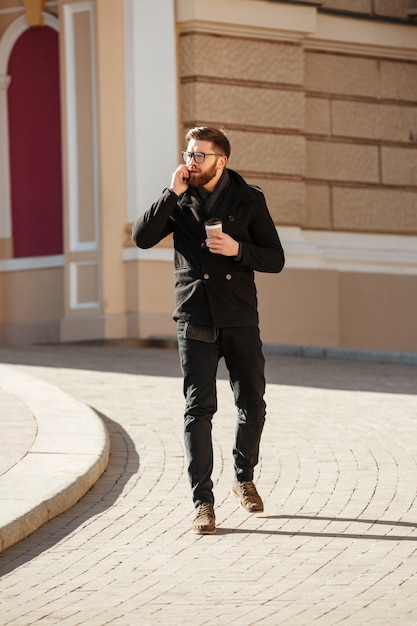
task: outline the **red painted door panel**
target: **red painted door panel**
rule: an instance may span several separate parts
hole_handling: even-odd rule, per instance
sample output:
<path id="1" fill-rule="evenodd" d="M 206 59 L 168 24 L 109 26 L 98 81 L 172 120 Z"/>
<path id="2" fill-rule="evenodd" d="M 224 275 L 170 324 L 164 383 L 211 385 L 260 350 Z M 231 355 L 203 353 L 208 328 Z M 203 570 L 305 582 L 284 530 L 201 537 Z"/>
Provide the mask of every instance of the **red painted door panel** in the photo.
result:
<path id="1" fill-rule="evenodd" d="M 26 257 L 61 254 L 63 249 L 62 218 L 61 126 L 60 113 L 59 63 L 58 32 L 48 27 L 40 27 L 26 30 L 16 42 L 9 59 L 8 72 L 12 79 L 8 91 L 9 131 L 11 186 L 12 227 L 13 233 L 14 257 Z"/>

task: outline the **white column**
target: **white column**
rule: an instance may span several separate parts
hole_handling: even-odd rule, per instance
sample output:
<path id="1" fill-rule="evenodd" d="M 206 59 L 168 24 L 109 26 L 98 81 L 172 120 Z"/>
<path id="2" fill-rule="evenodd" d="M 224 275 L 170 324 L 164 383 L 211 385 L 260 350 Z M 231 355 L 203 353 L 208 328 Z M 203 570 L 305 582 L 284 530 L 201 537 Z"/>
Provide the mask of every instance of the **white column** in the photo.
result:
<path id="1" fill-rule="evenodd" d="M 149 2 L 134 0 L 125 0 L 127 130 L 128 216 L 128 221 L 133 221 L 151 205 L 159 196 L 163 188 L 170 185 L 171 175 L 178 164 L 178 125 L 176 40 L 174 0 L 153 0 Z"/>

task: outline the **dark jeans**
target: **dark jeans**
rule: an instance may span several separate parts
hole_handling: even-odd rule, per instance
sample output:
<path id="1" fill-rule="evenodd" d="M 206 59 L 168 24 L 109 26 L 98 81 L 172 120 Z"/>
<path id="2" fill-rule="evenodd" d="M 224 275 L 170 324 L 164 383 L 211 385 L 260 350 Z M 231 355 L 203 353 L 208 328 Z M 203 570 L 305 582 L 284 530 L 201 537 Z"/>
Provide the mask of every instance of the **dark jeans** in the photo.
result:
<path id="1" fill-rule="evenodd" d="M 265 363 L 258 326 L 254 326 L 220 329 L 217 341 L 210 343 L 182 337 L 184 323 L 180 320 L 177 324 L 177 332 L 180 360 L 184 378 L 185 413 L 184 418 L 184 438 L 188 464 L 188 471 L 195 507 L 204 502 L 214 502 L 211 476 L 213 467 L 212 418 L 217 409 L 216 377 L 219 360 L 224 357 L 237 410 L 237 417 L 235 441 L 233 451 L 235 478 L 240 481 L 249 481 L 253 479 L 253 469 L 258 462 L 260 441 L 265 419 L 265 405 L 264 398 L 265 386 L 264 367 Z"/>

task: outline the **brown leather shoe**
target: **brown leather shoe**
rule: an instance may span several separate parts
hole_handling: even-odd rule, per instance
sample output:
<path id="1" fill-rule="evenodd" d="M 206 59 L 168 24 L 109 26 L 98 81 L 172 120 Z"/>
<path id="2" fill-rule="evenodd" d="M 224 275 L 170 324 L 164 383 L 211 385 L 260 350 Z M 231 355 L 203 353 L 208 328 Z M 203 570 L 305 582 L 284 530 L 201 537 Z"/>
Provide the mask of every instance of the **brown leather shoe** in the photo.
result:
<path id="1" fill-rule="evenodd" d="M 239 500 L 240 505 L 242 509 L 249 513 L 263 512 L 264 506 L 262 500 L 257 491 L 255 484 L 251 481 L 247 481 L 241 482 L 235 481 L 232 485 L 230 493 Z"/>
<path id="2" fill-rule="evenodd" d="M 213 534 L 216 532 L 215 517 L 213 504 L 206 502 L 204 502 L 196 508 L 196 516 L 192 524 L 192 532 L 199 534 Z"/>

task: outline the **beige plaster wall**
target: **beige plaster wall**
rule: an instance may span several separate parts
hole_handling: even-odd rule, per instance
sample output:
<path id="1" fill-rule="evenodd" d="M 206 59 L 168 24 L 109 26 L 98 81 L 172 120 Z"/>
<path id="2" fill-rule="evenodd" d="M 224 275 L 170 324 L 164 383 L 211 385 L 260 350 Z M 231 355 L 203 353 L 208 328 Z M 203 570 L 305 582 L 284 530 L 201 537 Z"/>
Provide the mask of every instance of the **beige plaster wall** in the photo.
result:
<path id="1" fill-rule="evenodd" d="M 63 271 L 61 267 L 54 267 L 39 269 L 23 269 L 19 270 L 15 268 L 0 271 L 0 341 L 6 343 L 12 343 L 51 342 L 59 340 L 59 321 L 63 313 Z M 4 36 L 5 32 L 13 22 L 24 14 L 23 0 L 0 0 L 0 38 Z M 13 243 L 11 238 L 1 238 L 0 243 L 0 259 L 7 261 L 13 257 Z M 58 7 L 50 4 L 48 11 L 55 15 Z"/>
<path id="2" fill-rule="evenodd" d="M 416 322 L 417 300 L 417 276 L 404 276 L 357 274 L 342 273 L 339 278 L 340 284 L 340 345 L 348 347 L 367 349 L 378 349 L 400 351 L 417 351 L 417 326 Z"/>
<path id="3" fill-rule="evenodd" d="M 179 128 L 182 139 L 188 127 L 198 124 L 225 125 L 233 145 L 230 166 L 241 172 L 249 182 L 262 186 L 276 225 L 322 230 L 412 235 L 417 233 L 417 179 L 413 164 L 417 156 L 417 143 L 412 132 L 417 131 L 417 61 L 404 53 L 395 58 L 362 48 L 335 50 L 287 33 L 284 38 L 268 33 L 249 28 L 220 27 L 217 22 L 178 29 L 178 56 L 180 113 Z M 173 336 L 173 263 L 158 261 L 123 261 L 123 249 L 126 245 L 126 178 L 123 3 L 118 0 L 95 0 L 95 18 L 97 125 L 99 152 L 100 243 L 97 251 L 76 254 L 67 247 L 66 263 L 72 260 L 98 260 L 97 271 L 86 265 L 80 272 L 80 299 L 87 302 L 92 294 L 101 301 L 96 311 L 70 311 L 68 284 L 63 282 L 63 269 L 35 270 L 0 274 L 0 341 L 59 340 L 59 320 L 66 318 L 66 340 L 78 339 Z M 417 350 L 416 323 L 417 299 L 416 276 L 405 276 L 287 268 L 279 275 L 256 275 L 263 342 L 388 350 Z M 374 11 L 397 18 L 409 7 L 405 1 L 329 0 L 323 5 L 364 13 Z M 83 146 L 93 122 L 87 113 L 82 120 L 88 132 L 78 134 L 83 155 L 92 155 L 91 144 Z M 92 228 L 91 215 L 87 211 L 80 222 L 84 239 L 90 239 Z M 16 15 L 0 13 L 0 35 Z M 81 190 L 80 204 L 90 195 L 88 179 Z M 23 4 L 17 0 L 0 0 L 0 7 Z M 0 256 L 7 258 L 8 242 L 0 242 Z M 34 305 L 34 295 L 41 292 L 49 295 Z M 84 88 L 81 105 L 85 108 L 89 99 Z M 68 140 L 64 137 L 64 168 Z M 61 8 L 72 0 L 59 0 Z M 161 247 L 173 245 L 166 240 Z"/>
<path id="4" fill-rule="evenodd" d="M 417 329 L 415 314 L 417 307 L 417 277 L 345 272 L 330 270 L 285 269 L 280 275 L 256 274 L 261 332 L 264 343 L 275 344 L 322 346 L 372 350 L 417 351 Z M 150 338 L 175 337 L 175 326 L 171 317 L 173 306 L 173 263 L 140 261 L 127 263 L 127 287 L 132 337 Z"/>
<path id="5" fill-rule="evenodd" d="M 0 11 L 0 38 L 6 30 L 18 17 L 24 13 L 23 0 L 0 0 L 0 9 L 6 9 L 9 11 L 2 13 Z M 15 11 L 10 11 L 10 9 L 15 9 Z"/>
<path id="6" fill-rule="evenodd" d="M 313 271 L 293 269 L 286 269 L 279 275 L 255 274 L 258 291 L 260 322 L 262 337 L 265 343 L 277 343 L 284 344 L 326 346 L 338 346 L 340 337 L 339 326 L 339 288 L 338 271 Z"/>
<path id="7" fill-rule="evenodd" d="M 99 189 L 101 219 L 100 232 L 100 243 L 101 251 L 103 312 L 107 320 L 105 324 L 105 337 L 117 338 L 126 336 L 126 322 L 125 318 L 126 300 L 124 270 L 121 252 L 124 241 L 127 211 L 126 168 L 126 124 L 124 34 L 124 6 L 119 0 L 96 0 L 95 4 L 97 13 L 97 49 L 98 143 L 100 151 L 99 171 L 100 191 Z"/>
<path id="8" fill-rule="evenodd" d="M 13 253 L 13 242 L 11 238 L 0 238 L 0 259 L 6 259 L 11 258 L 11 257 Z"/>
<path id="9" fill-rule="evenodd" d="M 88 339 L 126 336 L 125 308 L 126 304 L 124 270 L 122 255 L 126 222 L 126 179 L 124 49 L 124 4 L 118 0 L 101 0 L 93 3 L 93 12 L 89 13 L 88 6 L 68 0 L 61 0 L 54 6 L 48 5 L 48 11 L 59 15 L 62 99 L 64 231 L 65 268 L 60 270 L 61 285 L 58 296 L 52 289 L 45 290 L 35 271 L 31 273 L 33 281 L 26 297 L 20 293 L 25 271 L 5 271 L 1 276 L 3 287 L 0 304 L 0 313 L 4 334 L 11 336 L 12 325 L 27 326 L 25 333 L 27 339 L 37 341 L 44 331 L 39 325 L 50 325 L 53 330 L 54 340 Z M 0 0 L 0 9 L 16 6 L 17 12 L 0 13 L 0 36 L 11 23 L 23 13 L 23 1 Z M 77 10 L 71 17 L 74 38 L 70 47 L 66 46 L 65 5 L 74 5 Z M 76 184 L 71 187 L 69 176 L 69 144 L 75 137 L 77 149 L 75 169 Z M 67 136 L 68 112 L 72 105 L 76 107 L 76 126 L 71 137 Z M 75 90 L 67 90 L 67 69 L 72 63 L 75 69 Z M 9 240 L 1 240 L 0 245 L 0 258 L 10 258 L 11 246 Z M 71 209 L 68 195 L 76 191 L 77 195 Z M 71 224 L 76 231 L 74 245 L 69 236 Z M 98 200 L 100 218 L 96 224 L 94 212 Z M 11 303 L 10 294 L 18 294 L 16 308 Z M 75 288 L 71 276 L 76 277 Z M 30 298 L 33 306 L 27 306 Z"/>
<path id="10" fill-rule="evenodd" d="M 96 0 L 93 4 L 93 13 L 81 12 L 72 16 L 75 39 L 73 45 L 76 83 L 76 107 L 80 114 L 76 116 L 77 149 L 78 203 L 71 205 L 68 154 L 70 138 L 64 132 L 64 198 L 66 229 L 65 247 L 67 262 L 65 276 L 66 285 L 65 294 L 66 303 L 65 317 L 61 325 L 61 337 L 66 341 L 88 338 L 123 338 L 127 334 L 125 281 L 122 251 L 124 245 L 127 209 L 126 204 L 126 152 L 124 26 L 124 4 L 116 0 Z M 67 53 L 64 30 L 61 43 L 64 101 L 69 103 L 73 94 L 67 91 L 65 57 Z M 91 263 L 89 272 L 76 269 L 78 277 L 77 293 L 70 293 L 74 288 L 71 278 L 71 263 L 82 268 L 84 263 Z M 74 245 L 69 238 L 70 228 L 75 219 L 79 226 L 78 243 Z M 61 22 L 65 20 L 65 8 L 72 1 L 60 0 Z M 63 120 L 66 129 L 68 110 L 64 105 Z M 83 301 L 92 302 L 91 306 L 80 310 Z M 93 270 L 96 277 L 94 285 L 91 280 Z M 98 205 L 98 219 L 94 217 Z"/>
<path id="11" fill-rule="evenodd" d="M 36 343 L 46 343 L 59 341 L 59 321 L 63 314 L 63 268 L 46 269 L 6 272 L 0 274 L 0 337 L 2 342 L 11 344 Z"/>
<path id="12" fill-rule="evenodd" d="M 125 263 L 126 276 L 127 311 L 129 328 L 128 337 L 139 338 L 175 336 L 175 325 L 172 319 L 174 282 L 173 273 L 173 264 L 166 262 L 139 261 Z"/>

